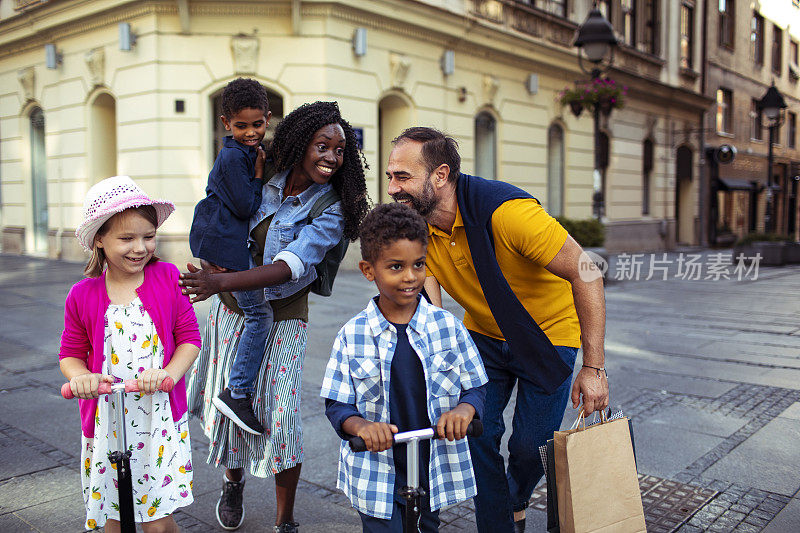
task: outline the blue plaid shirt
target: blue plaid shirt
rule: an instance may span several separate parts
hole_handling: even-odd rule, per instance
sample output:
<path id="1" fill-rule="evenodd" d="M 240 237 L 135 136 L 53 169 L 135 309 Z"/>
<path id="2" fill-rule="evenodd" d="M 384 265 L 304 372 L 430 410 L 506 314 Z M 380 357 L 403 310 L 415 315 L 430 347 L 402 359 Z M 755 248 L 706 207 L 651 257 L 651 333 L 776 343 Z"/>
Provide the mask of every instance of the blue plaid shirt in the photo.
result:
<path id="1" fill-rule="evenodd" d="M 323 380 L 321 396 L 340 402 L 354 405 L 367 421 L 389 423 L 390 368 L 397 338 L 396 329 L 382 314 L 373 298 L 365 310 L 346 323 L 337 335 Z M 449 312 L 431 305 L 424 299 L 420 299 L 417 309 L 410 321 L 407 330 L 410 345 L 422 361 L 428 393 L 427 407 L 430 420 L 436 422 L 441 415 L 457 406 L 462 391 L 483 385 L 488 379 L 477 349 L 463 324 Z M 395 475 L 392 449 L 381 452 L 352 452 L 346 442 L 341 442 L 337 487 L 347 495 L 355 508 L 365 514 L 383 519 L 391 519 L 394 497 Z M 473 497 L 477 491 L 467 440 L 449 441 L 443 439 L 432 441 L 429 468 L 430 492 L 430 509 L 436 510 Z"/>

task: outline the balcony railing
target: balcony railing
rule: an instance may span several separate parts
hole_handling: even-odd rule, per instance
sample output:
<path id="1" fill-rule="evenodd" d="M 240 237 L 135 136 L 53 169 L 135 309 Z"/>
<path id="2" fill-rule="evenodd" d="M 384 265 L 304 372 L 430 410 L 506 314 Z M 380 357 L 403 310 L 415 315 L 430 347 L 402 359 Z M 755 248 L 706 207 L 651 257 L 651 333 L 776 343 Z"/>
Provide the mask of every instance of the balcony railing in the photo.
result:
<path id="1" fill-rule="evenodd" d="M 574 52 L 573 42 L 578 25 L 561 15 L 560 6 L 563 2 L 540 0 L 473 0 L 475 15 L 503 26 L 549 42 Z M 614 67 L 644 77 L 659 79 L 664 63 L 662 59 L 627 46 L 619 46 L 615 54 Z"/>

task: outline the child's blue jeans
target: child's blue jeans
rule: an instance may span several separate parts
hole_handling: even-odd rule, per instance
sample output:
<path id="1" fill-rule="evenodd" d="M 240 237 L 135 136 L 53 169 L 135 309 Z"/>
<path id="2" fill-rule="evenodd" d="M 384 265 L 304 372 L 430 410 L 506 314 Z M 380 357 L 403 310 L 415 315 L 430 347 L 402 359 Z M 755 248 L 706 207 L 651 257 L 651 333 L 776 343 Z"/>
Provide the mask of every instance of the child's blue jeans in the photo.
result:
<path id="1" fill-rule="evenodd" d="M 239 291 L 232 293 L 244 314 L 244 328 L 241 333 L 235 358 L 230 373 L 228 387 L 233 393 L 244 394 L 251 394 L 255 388 L 255 380 L 265 353 L 265 347 L 268 336 L 273 323 L 273 313 L 271 305 L 265 299 L 263 289 L 245 291 Z"/>

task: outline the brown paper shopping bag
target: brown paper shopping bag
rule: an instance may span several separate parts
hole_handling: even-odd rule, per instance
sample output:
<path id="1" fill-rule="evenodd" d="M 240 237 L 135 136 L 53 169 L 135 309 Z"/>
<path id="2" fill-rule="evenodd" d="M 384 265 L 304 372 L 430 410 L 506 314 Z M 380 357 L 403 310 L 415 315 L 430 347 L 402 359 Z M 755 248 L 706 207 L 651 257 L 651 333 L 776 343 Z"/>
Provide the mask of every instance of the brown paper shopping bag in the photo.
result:
<path id="1" fill-rule="evenodd" d="M 573 430 L 554 432 L 555 477 L 558 501 L 559 524 L 561 533 L 631 533 L 646 532 L 644 516 L 629 427 L 628 418 L 606 421 L 586 428 L 582 413 Z"/>

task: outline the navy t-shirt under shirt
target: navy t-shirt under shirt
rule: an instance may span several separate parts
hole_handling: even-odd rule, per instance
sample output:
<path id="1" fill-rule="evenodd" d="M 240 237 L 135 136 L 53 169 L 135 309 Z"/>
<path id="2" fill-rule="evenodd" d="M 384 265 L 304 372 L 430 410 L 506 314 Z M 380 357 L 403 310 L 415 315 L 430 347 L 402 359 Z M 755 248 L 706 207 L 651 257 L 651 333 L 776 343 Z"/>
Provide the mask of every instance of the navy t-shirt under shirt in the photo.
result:
<path id="1" fill-rule="evenodd" d="M 411 347 L 406 330 L 407 324 L 392 323 L 397 331 L 397 342 L 391 364 L 389 397 L 390 401 L 390 422 L 398 427 L 399 432 L 428 428 L 431 424 L 427 410 L 427 389 L 423 366 L 417 354 Z M 396 471 L 395 487 L 399 488 L 406 485 L 407 453 L 405 443 L 393 446 L 393 454 Z M 428 492 L 428 471 L 430 451 L 430 440 L 420 440 L 419 445 L 419 478 L 421 486 Z M 396 495 L 398 501 L 405 502 Z"/>

